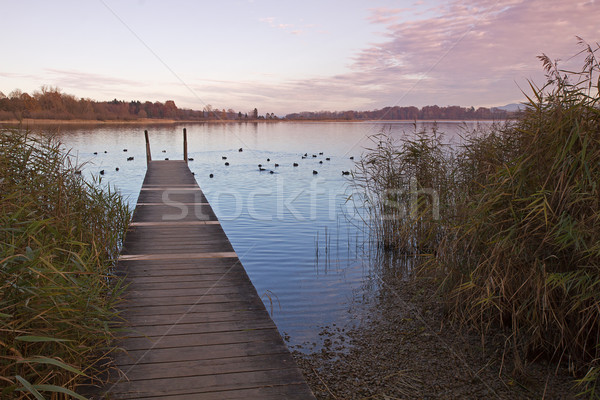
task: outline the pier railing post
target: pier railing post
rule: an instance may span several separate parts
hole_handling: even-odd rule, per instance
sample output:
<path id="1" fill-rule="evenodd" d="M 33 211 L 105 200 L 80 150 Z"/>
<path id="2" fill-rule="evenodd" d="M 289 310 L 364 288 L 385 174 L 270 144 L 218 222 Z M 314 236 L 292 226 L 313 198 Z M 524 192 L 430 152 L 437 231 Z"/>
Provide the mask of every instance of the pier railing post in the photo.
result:
<path id="1" fill-rule="evenodd" d="M 146 148 L 146 152 L 147 164 L 148 164 L 152 161 L 150 147 L 148 132 L 146 129 L 144 132 L 145 136 Z"/>
<path id="2" fill-rule="evenodd" d="M 188 157 L 187 138 L 187 133 L 186 128 L 183 128 L 183 157 L 185 162 L 188 163 Z"/>

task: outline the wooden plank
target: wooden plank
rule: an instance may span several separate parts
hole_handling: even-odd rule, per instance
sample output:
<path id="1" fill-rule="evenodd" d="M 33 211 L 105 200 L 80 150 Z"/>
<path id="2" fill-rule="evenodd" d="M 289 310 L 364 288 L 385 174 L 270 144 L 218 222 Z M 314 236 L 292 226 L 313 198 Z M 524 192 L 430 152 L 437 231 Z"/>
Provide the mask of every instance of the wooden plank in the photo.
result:
<path id="1" fill-rule="evenodd" d="M 119 259 L 126 260 L 151 260 L 174 259 L 184 259 L 207 258 L 229 258 L 237 256 L 235 252 L 207 252 L 205 253 L 175 254 L 168 253 L 146 254 L 125 254 L 120 256 Z"/>
<path id="2" fill-rule="evenodd" d="M 180 221 L 203 220 L 217 220 L 216 216 L 209 204 L 192 205 L 191 206 L 176 202 L 171 201 L 156 205 L 137 205 L 134 214 L 133 220 L 137 222 Z"/>
<path id="3" fill-rule="evenodd" d="M 113 399 L 315 399 L 300 372 L 209 204 L 184 161 L 150 161 L 130 228 L 127 234 L 115 274 L 125 277 L 126 289 L 123 302 L 119 306 L 119 315 L 122 320 L 122 336 L 117 344 L 123 351 L 114 356 L 121 375 L 112 375 L 108 385 L 91 392 Z"/>
<path id="4" fill-rule="evenodd" d="M 143 241 L 142 236 L 148 236 L 153 235 L 156 237 L 163 237 L 167 238 L 171 236 L 186 237 L 196 237 L 203 236 L 204 239 L 209 238 L 215 235 L 219 235 L 222 240 L 226 237 L 219 223 L 194 225 L 192 224 L 181 224 L 176 221 L 148 221 L 151 222 L 170 222 L 170 224 L 159 225 L 141 224 L 142 223 L 131 226 L 128 232 L 130 234 L 135 233 L 134 237 L 136 241 Z M 125 241 L 130 240 L 128 236 Z"/>
<path id="5" fill-rule="evenodd" d="M 164 204 L 165 201 L 188 203 L 207 203 L 207 199 L 201 191 L 196 191 L 192 192 L 188 191 L 173 191 L 166 193 L 162 191 L 141 191 L 138 198 L 138 202 L 145 203 L 159 203 Z"/>
<path id="6" fill-rule="evenodd" d="M 203 393 L 201 399 L 204 400 L 246 400 L 251 399 L 274 400 L 301 400 L 309 398 L 306 392 L 306 384 L 300 384 L 276 385 L 267 387 L 244 389 L 237 389 L 219 392 Z M 197 392 L 192 394 L 182 394 L 154 397 L 145 397 L 144 400 L 199 400 Z"/>
<path id="7" fill-rule="evenodd" d="M 181 221 L 177 222 L 171 221 L 151 221 L 131 222 L 129 225 L 133 227 L 138 226 L 149 226 L 166 227 L 170 227 L 179 225 L 184 226 L 188 226 L 215 225 L 220 225 L 220 222 L 216 220 L 208 220 L 202 221 L 198 220 L 196 221 Z"/>
<path id="8" fill-rule="evenodd" d="M 176 186 L 172 185 L 166 186 L 161 186 L 157 185 L 151 186 L 143 185 L 145 186 L 140 189 L 143 191 L 169 191 L 177 193 L 178 192 L 194 191 L 198 191 L 202 190 L 199 187 L 195 186 Z"/>
<path id="9" fill-rule="evenodd" d="M 303 379 L 296 368 L 289 369 L 281 369 L 208 375 L 175 377 L 168 378 L 138 381 L 133 381 L 123 385 L 116 385 L 112 393 L 121 394 L 121 398 L 127 399 L 143 397 L 148 395 L 167 394 L 190 394 L 194 393 L 198 394 L 214 392 L 221 392 L 226 390 L 254 388 L 266 386 L 274 382 L 303 383 Z"/>
<path id="10" fill-rule="evenodd" d="M 218 259 L 206 260 L 202 259 L 186 260 L 155 260 L 137 261 L 133 260 L 127 261 L 121 261 L 118 265 L 118 269 L 132 273 L 144 270 L 153 270 L 168 268 L 166 269 L 189 268 L 228 268 L 232 265 L 241 265 L 237 257 L 233 257 L 229 259 Z M 239 272 L 243 271 L 242 267 Z"/>
<path id="11" fill-rule="evenodd" d="M 140 291 L 132 289 L 127 290 L 123 297 L 127 300 L 138 297 L 141 299 L 147 298 L 152 299 L 164 297 L 171 298 L 193 296 L 200 296 L 208 294 L 230 294 L 239 293 L 244 289 L 240 289 L 239 285 L 232 284 L 228 286 L 218 286 L 202 288 L 180 289 L 162 289 L 144 290 Z"/>
<path id="12" fill-rule="evenodd" d="M 272 322 L 266 310 L 263 308 L 258 310 L 254 309 L 250 310 L 223 310 L 210 313 L 192 313 L 181 315 L 133 315 L 128 317 L 126 323 L 128 327 L 144 326 L 175 325 L 199 323 L 229 322 L 234 321 L 242 322 L 254 319 L 258 320 L 267 319 Z"/>
<path id="13" fill-rule="evenodd" d="M 290 352 L 283 343 L 274 343 L 270 341 L 224 344 L 205 346 L 191 346 L 185 347 L 163 348 L 148 350 L 139 350 L 127 351 L 127 353 L 117 355 L 115 358 L 119 366 L 121 367 L 151 363 L 168 363 L 180 361 L 205 360 L 252 356 L 257 355 L 275 355 Z"/>
<path id="14" fill-rule="evenodd" d="M 160 202 L 154 203 L 142 203 L 138 202 L 135 207 L 140 206 L 162 206 L 168 204 L 163 202 L 161 204 Z M 198 205 L 203 206 L 209 205 L 210 204 L 206 202 L 198 203 L 191 203 L 177 202 L 173 202 L 178 204 L 179 205 L 190 206 L 194 206 Z"/>
<path id="15" fill-rule="evenodd" d="M 173 305 L 153 306 L 129 308 L 124 307 L 121 315 L 126 319 L 131 316 L 152 315 L 188 314 L 191 313 L 207 313 L 225 311 L 234 311 L 255 310 L 260 309 L 265 306 L 261 303 L 256 302 L 251 304 L 245 301 L 228 301 L 226 302 L 222 302 L 208 303 L 204 302 L 191 305 Z"/>
<path id="16" fill-rule="evenodd" d="M 195 281 L 191 282 L 187 281 L 177 282 L 157 282 L 139 283 L 134 281 L 129 284 L 128 289 L 131 290 L 139 290 L 168 289 L 176 289 L 180 288 L 184 289 L 197 288 L 206 288 L 239 285 L 247 285 L 247 280 L 234 276 L 229 277 L 223 277 L 222 279 L 212 280 Z"/>
<path id="17" fill-rule="evenodd" d="M 131 380 L 147 380 L 165 378 L 173 378 L 179 376 L 222 374 L 240 372 L 249 372 L 259 370 L 267 370 L 281 368 L 279 364 L 283 364 L 285 368 L 291 368 L 295 365 L 293 359 L 286 353 L 275 355 L 262 355 L 243 357 L 236 357 L 220 359 L 202 360 L 181 361 L 169 363 L 169 368 L 162 368 L 160 363 L 141 364 L 137 367 L 132 369 L 127 375 L 127 378 Z M 273 363 L 273 359 L 279 361 L 279 363 Z"/>
<path id="18" fill-rule="evenodd" d="M 183 282 L 203 282 L 208 281 L 215 282 L 219 281 L 229 275 L 229 271 L 220 271 L 210 272 L 192 274 L 187 274 L 156 276 L 147 276 L 139 275 L 131 277 L 127 275 L 126 280 L 135 284 L 152 283 L 156 282 L 160 283 Z M 233 276 L 238 279 L 238 283 L 243 280 L 239 277 Z"/>
<path id="19" fill-rule="evenodd" d="M 181 348 L 187 348 L 193 346 L 201 346 L 222 345 L 255 342 L 271 340 L 277 340 L 279 334 L 274 326 L 270 328 L 251 330 L 236 330 L 212 333 L 213 332 L 172 335 L 166 335 L 147 337 L 138 337 L 126 338 L 121 340 L 122 346 L 130 352 L 137 350 L 150 349 Z"/>
<path id="20" fill-rule="evenodd" d="M 160 267 L 148 268 L 137 271 L 117 271 L 117 275 L 126 276 L 132 280 L 136 277 L 166 277 L 204 275 L 221 275 L 224 271 L 222 267 L 214 267 L 208 266 L 204 267 L 196 266 L 183 266 L 174 268 L 165 263 Z M 231 265 L 228 269 L 230 274 L 233 269 L 237 269 L 235 265 Z M 207 259 L 199 259 L 203 261 Z M 237 264 L 238 268 L 241 264 Z"/>
<path id="21" fill-rule="evenodd" d="M 215 303 L 236 302 L 242 302 L 249 297 L 256 295 L 246 290 L 242 291 L 238 290 L 236 293 L 216 294 L 209 292 L 199 296 L 186 296 L 164 297 L 141 297 L 129 298 L 125 300 L 120 304 L 121 308 L 130 310 L 137 307 L 147 307 L 152 306 L 156 307 L 163 306 L 190 305 Z"/>
<path id="22" fill-rule="evenodd" d="M 256 329 L 277 329 L 269 318 L 261 318 L 259 319 L 249 319 L 242 321 L 238 320 L 219 322 L 184 323 L 161 325 L 155 325 L 139 327 L 130 327 L 125 330 L 123 334 L 125 338 L 142 337 L 147 337 L 169 335 L 197 334 L 210 333 L 221 333 L 239 331 L 246 331 Z"/>

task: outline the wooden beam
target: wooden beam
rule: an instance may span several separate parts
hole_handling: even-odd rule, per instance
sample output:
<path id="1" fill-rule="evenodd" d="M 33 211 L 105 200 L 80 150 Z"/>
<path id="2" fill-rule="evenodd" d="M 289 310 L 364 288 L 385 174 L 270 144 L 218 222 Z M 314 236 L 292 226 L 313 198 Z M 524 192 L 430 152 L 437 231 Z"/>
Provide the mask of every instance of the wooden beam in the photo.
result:
<path id="1" fill-rule="evenodd" d="M 186 128 L 183 128 L 183 157 L 185 162 L 188 163 L 188 152 L 187 137 L 187 133 Z"/>
<path id="2" fill-rule="evenodd" d="M 144 132 L 145 136 L 146 152 L 147 164 L 149 164 L 152 160 L 150 148 L 150 146 L 148 132 L 146 129 Z"/>

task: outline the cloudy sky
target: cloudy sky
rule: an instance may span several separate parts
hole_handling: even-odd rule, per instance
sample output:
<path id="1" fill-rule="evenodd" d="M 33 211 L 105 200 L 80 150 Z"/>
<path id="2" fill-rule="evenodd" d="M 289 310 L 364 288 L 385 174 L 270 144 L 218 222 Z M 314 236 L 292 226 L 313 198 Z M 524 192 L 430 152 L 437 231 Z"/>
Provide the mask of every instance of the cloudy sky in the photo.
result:
<path id="1" fill-rule="evenodd" d="M 580 36 L 592 44 L 600 40 L 600 0 L 475 0 L 453 1 L 403 0 L 209 0 L 80 0 L 28 1 L 0 0 L 2 15 L 0 90 L 6 94 L 17 88 L 30 93 L 45 85 L 57 86 L 67 93 L 98 100 L 174 100 L 178 106 L 199 109 L 208 105 L 245 112 L 258 106 L 260 112 L 286 113 L 313 110 L 366 110 L 396 105 L 428 105 L 493 106 L 523 101 L 528 79 L 540 84 L 544 82 L 538 55 L 543 53 L 568 65 L 570 57 L 579 50 L 575 36 Z"/>

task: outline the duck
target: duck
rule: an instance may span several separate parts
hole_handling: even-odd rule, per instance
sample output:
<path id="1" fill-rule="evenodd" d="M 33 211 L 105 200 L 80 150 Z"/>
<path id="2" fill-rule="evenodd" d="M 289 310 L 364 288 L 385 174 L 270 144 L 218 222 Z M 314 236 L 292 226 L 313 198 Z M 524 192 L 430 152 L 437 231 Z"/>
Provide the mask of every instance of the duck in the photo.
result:
<path id="1" fill-rule="evenodd" d="M 224 162 L 226 163 L 223 165 L 228 166 L 230 165 L 229 162 Z"/>
<path id="2" fill-rule="evenodd" d="M 119 167 L 117 167 L 116 166 L 115 171 L 119 171 Z"/>
<path id="3" fill-rule="evenodd" d="M 239 152 L 243 152 L 243 148 L 239 148 L 238 151 Z"/>
<path id="4" fill-rule="evenodd" d="M 270 162 L 270 158 L 267 158 L 267 162 Z"/>
<path id="5" fill-rule="evenodd" d="M 270 174 L 274 174 L 274 171 L 270 170 L 269 172 Z"/>
<path id="6" fill-rule="evenodd" d="M 222 156 L 222 160 L 227 160 L 227 157 L 226 156 Z"/>
<path id="7" fill-rule="evenodd" d="M 194 161 L 194 158 L 190 158 L 192 157 L 188 158 L 188 161 Z"/>
<path id="8" fill-rule="evenodd" d="M 259 171 L 266 171 L 266 169 L 261 167 L 259 167 Z"/>
<path id="9" fill-rule="evenodd" d="M 298 167 L 298 163 L 293 163 L 294 168 L 295 167 Z"/>
<path id="10" fill-rule="evenodd" d="M 92 154 L 97 155 L 98 155 L 98 152 L 95 152 Z"/>
<path id="11" fill-rule="evenodd" d="M 351 160 L 354 160 L 354 156 L 352 156 L 348 158 Z"/>
<path id="12" fill-rule="evenodd" d="M 319 164 L 323 164 L 323 161 L 321 160 L 320 159 Z"/>
<path id="13" fill-rule="evenodd" d="M 105 174 L 105 170 L 100 170 L 100 175 L 104 175 Z"/>
<path id="14" fill-rule="evenodd" d="M 127 161 L 133 161 L 134 159 L 134 157 L 132 156 L 130 157 L 129 158 L 128 156 Z"/>
<path id="15" fill-rule="evenodd" d="M 313 171 L 313 175 L 319 174 L 318 173 L 318 171 L 314 170 Z"/>
<path id="16" fill-rule="evenodd" d="M 331 160 L 330 157 L 328 157 L 324 160 L 329 161 Z"/>
<path id="17" fill-rule="evenodd" d="M 215 176 L 212 174 L 213 173 L 209 174 L 209 178 L 213 178 Z"/>
<path id="18" fill-rule="evenodd" d="M 165 160 L 169 160 L 168 156 L 167 158 L 166 156 Z"/>
<path id="19" fill-rule="evenodd" d="M 123 149 L 123 152 L 127 152 L 128 151 L 125 147 L 125 149 Z"/>
<path id="20" fill-rule="evenodd" d="M 320 152 L 317 154 L 322 155 L 323 155 L 323 152 Z"/>
<path id="21" fill-rule="evenodd" d="M 274 167 L 279 167 L 279 165 L 280 164 L 276 163 L 275 162 Z"/>
<path id="22" fill-rule="evenodd" d="M 166 150 L 162 150 L 162 153 L 166 153 Z"/>
<path id="23" fill-rule="evenodd" d="M 350 171 L 342 171 L 342 175 L 350 175 Z"/>

